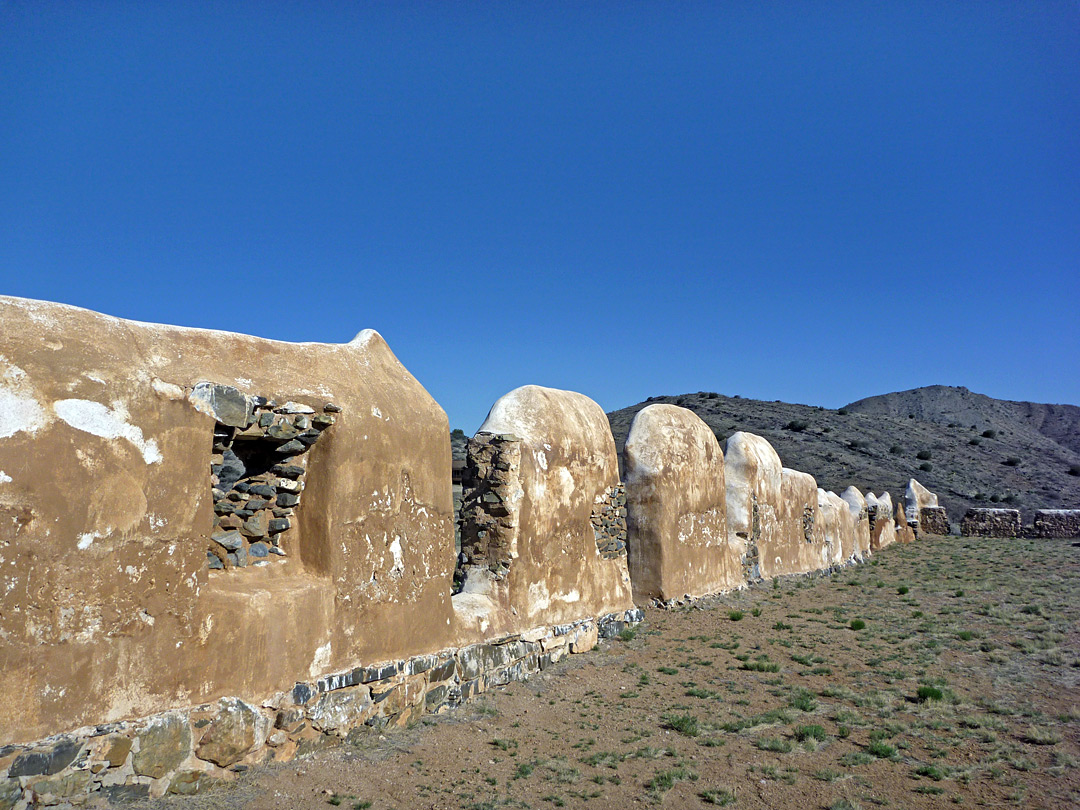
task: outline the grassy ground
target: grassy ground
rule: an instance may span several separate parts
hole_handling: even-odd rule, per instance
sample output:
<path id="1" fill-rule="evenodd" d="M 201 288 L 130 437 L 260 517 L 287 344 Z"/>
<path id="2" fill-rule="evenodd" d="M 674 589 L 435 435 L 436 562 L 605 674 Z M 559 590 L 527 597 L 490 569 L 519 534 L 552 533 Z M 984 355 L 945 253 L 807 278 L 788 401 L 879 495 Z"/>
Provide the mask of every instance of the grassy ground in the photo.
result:
<path id="1" fill-rule="evenodd" d="M 666 806 L 673 807 L 799 808 L 1080 807 L 1080 550 L 1067 541 L 938 538 L 886 550 L 869 562 L 830 577 L 785 579 L 676 611 L 648 610 L 645 624 L 528 682 L 487 694 L 466 707 L 397 734 L 371 735 L 296 763 L 257 771 L 234 786 L 194 800 L 160 802 L 158 806 L 281 808 L 510 808 Z"/>

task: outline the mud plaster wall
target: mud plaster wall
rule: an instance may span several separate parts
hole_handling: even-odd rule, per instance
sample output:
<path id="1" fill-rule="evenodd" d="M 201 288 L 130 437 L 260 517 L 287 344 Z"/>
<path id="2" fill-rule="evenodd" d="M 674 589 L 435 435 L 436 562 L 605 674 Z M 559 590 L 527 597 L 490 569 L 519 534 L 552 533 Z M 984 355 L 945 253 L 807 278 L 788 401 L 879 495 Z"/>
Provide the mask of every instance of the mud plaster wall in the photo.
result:
<path id="1" fill-rule="evenodd" d="M 624 451 L 629 547 L 629 566 L 635 601 L 642 604 L 654 599 L 665 601 L 714 593 L 746 584 L 740 557 L 742 544 L 729 543 L 725 503 L 726 495 L 723 452 L 710 428 L 693 412 L 675 405 L 653 404 L 638 412 L 630 428 Z"/>
<path id="2" fill-rule="evenodd" d="M 781 478 L 781 494 L 779 507 L 780 527 L 778 542 L 762 552 L 763 574 L 769 577 L 816 570 L 828 567 L 831 561 L 831 550 L 827 544 L 818 503 L 816 480 L 809 474 L 783 467 Z"/>
<path id="3" fill-rule="evenodd" d="M 762 437 L 746 432 L 736 432 L 726 440 L 724 447 L 727 521 L 730 545 L 740 551 L 743 561 L 744 575 L 749 583 L 770 575 L 763 570 L 761 555 L 763 548 L 769 548 L 777 542 L 782 464 L 773 447 Z"/>
<path id="4" fill-rule="evenodd" d="M 893 506 L 890 494 L 886 492 L 879 496 L 875 496 L 873 492 L 867 494 L 866 499 L 869 522 L 870 538 L 870 548 L 873 552 L 887 547 L 897 541 L 896 528 L 893 511 Z"/>
<path id="5" fill-rule="evenodd" d="M 617 455 L 607 419 L 599 405 L 579 393 L 526 385 L 503 396 L 492 407 L 478 434 L 492 434 L 515 444 L 520 457 L 516 489 L 504 498 L 512 523 L 505 546 L 508 563 L 505 575 L 497 577 L 480 565 L 466 570 L 461 590 L 452 600 L 464 628 L 471 629 L 477 639 L 496 633 L 518 632 L 541 623 L 560 622 L 629 609 L 633 604 L 625 553 L 612 556 L 601 554 L 593 528 L 592 515 L 619 486 Z"/>
<path id="6" fill-rule="evenodd" d="M 855 541 L 854 558 L 861 559 L 870 552 L 870 541 L 871 543 L 868 509 L 866 499 L 856 487 L 850 485 L 841 495 L 841 499 L 845 502 L 854 521 Z"/>
<path id="7" fill-rule="evenodd" d="M 0 742 L 32 739 L 81 724 L 121 719 L 234 694 L 263 695 L 290 686 L 297 677 L 448 646 L 454 635 L 450 590 L 453 554 L 448 427 L 445 414 L 374 332 L 363 332 L 350 345 L 290 344 L 227 333 L 135 323 L 71 307 L 4 297 L 0 304 L 0 593 Z M 209 466 L 214 418 L 195 409 L 186 396 L 199 381 L 219 382 L 252 393 L 320 408 L 329 401 L 342 407 L 336 423 L 310 452 L 308 478 L 287 564 L 243 572 L 209 572 L 206 551 L 212 520 Z"/>

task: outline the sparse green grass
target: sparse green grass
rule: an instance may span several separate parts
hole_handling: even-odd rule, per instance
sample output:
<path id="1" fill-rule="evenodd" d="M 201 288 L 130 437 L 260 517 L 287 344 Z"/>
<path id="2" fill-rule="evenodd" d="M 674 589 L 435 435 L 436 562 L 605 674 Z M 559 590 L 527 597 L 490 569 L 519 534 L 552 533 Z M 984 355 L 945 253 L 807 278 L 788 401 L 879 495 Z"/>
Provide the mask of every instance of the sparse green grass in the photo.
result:
<path id="1" fill-rule="evenodd" d="M 699 720 L 696 716 L 689 714 L 683 714 L 679 715 L 666 715 L 663 721 L 665 727 L 685 735 L 695 737 L 700 734 Z"/>
<path id="2" fill-rule="evenodd" d="M 866 628 L 866 622 L 861 619 L 852 619 L 849 626 L 851 630 L 856 631 L 860 631 Z"/>
<path id="3" fill-rule="evenodd" d="M 882 740 L 872 740 L 867 747 L 867 752 L 875 757 L 883 759 L 893 759 L 897 758 L 897 749 L 893 746 L 886 743 Z"/>
<path id="4" fill-rule="evenodd" d="M 655 796 L 659 796 L 671 789 L 676 783 L 684 781 L 695 781 L 699 778 L 697 773 L 684 766 L 659 771 L 645 784 L 648 791 Z"/>
<path id="5" fill-rule="evenodd" d="M 739 610 L 731 610 L 728 614 L 729 619 L 734 622 L 741 621 L 745 615 L 743 611 Z"/>
<path id="6" fill-rule="evenodd" d="M 702 791 L 699 796 L 705 803 L 717 806 L 728 806 L 736 803 L 737 798 L 735 791 L 724 788 L 717 788 Z"/>
<path id="7" fill-rule="evenodd" d="M 791 741 L 786 739 L 780 738 L 765 737 L 763 738 L 758 738 L 755 743 L 758 748 L 762 750 L 779 753 L 790 753 L 794 747 Z"/>
<path id="8" fill-rule="evenodd" d="M 793 732 L 795 739 L 801 742 L 812 739 L 818 741 L 824 741 L 827 735 L 825 729 L 820 725 L 813 724 L 809 725 L 804 725 L 796 726 Z"/>

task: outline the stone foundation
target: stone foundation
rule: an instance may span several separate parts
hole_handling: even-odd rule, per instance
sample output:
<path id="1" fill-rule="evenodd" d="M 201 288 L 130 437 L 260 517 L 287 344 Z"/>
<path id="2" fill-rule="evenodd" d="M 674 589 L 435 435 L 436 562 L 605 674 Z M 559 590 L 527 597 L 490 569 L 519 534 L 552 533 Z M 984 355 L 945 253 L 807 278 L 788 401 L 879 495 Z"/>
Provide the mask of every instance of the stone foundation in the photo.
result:
<path id="1" fill-rule="evenodd" d="M 469 646 L 345 671 L 295 686 L 256 704 L 232 697 L 186 709 L 177 709 L 142 719 L 83 728 L 30 745 L 11 745 L 0 748 L 0 767 L 7 771 L 0 779 L 0 807 L 44 806 L 65 802 L 75 804 L 93 793 L 117 800 L 199 792 L 216 783 L 231 780 L 250 767 L 271 762 L 282 762 L 365 730 L 412 725 L 424 714 L 444 712 L 491 688 L 525 680 L 569 655 L 593 650 L 599 638 L 609 638 L 645 618 L 637 608 L 623 612 L 535 630 Z"/>
<path id="2" fill-rule="evenodd" d="M 1037 538 L 1071 538 L 1080 537 L 1080 509 L 1070 510 L 1035 510 L 1030 536 Z"/>
<path id="3" fill-rule="evenodd" d="M 968 510 L 961 522 L 961 535 L 965 537 L 1020 537 L 1022 532 L 1020 513 L 1017 509 L 974 508 Z"/>
<path id="4" fill-rule="evenodd" d="M 918 528 L 920 533 L 935 535 L 948 535 L 951 531 L 946 511 L 944 507 L 922 507 L 919 511 L 919 523 Z"/>

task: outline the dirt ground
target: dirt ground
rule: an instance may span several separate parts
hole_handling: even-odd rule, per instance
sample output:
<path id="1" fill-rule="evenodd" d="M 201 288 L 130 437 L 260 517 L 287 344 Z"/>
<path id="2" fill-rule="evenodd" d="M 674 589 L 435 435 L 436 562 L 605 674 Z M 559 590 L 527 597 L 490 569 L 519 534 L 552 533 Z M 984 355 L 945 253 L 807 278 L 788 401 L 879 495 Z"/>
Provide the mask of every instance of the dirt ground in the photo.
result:
<path id="1" fill-rule="evenodd" d="M 400 732 L 368 735 L 295 762 L 252 771 L 237 782 L 199 797 L 161 800 L 144 806 L 173 810 L 342 808 L 625 808 L 629 806 L 795 808 L 1080 807 L 1080 549 L 1070 541 L 965 539 L 935 538 L 878 553 L 871 561 L 827 577 L 789 578 L 673 610 L 648 609 L 643 625 L 522 683 L 496 690 L 459 709 Z"/>

